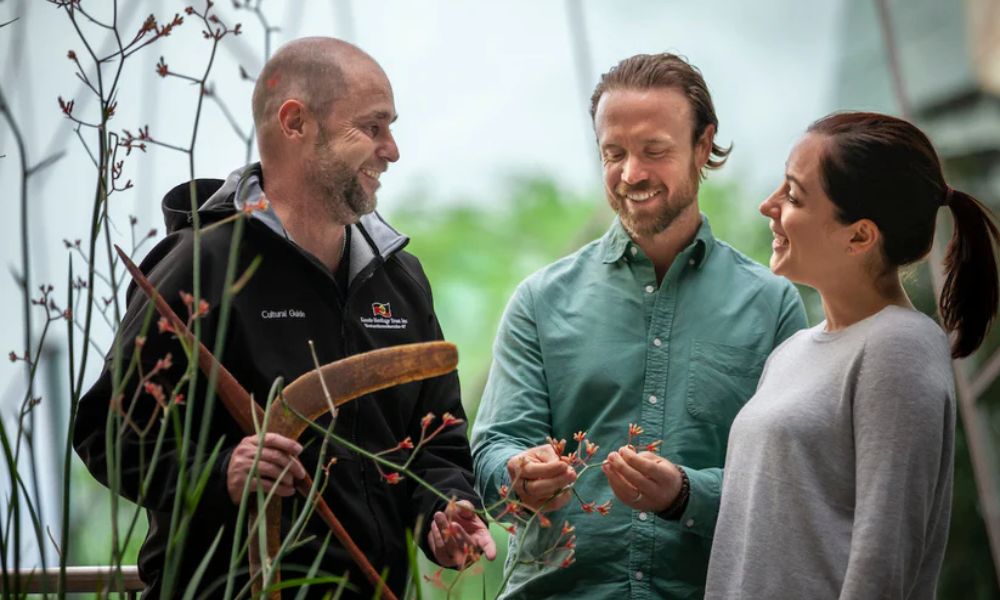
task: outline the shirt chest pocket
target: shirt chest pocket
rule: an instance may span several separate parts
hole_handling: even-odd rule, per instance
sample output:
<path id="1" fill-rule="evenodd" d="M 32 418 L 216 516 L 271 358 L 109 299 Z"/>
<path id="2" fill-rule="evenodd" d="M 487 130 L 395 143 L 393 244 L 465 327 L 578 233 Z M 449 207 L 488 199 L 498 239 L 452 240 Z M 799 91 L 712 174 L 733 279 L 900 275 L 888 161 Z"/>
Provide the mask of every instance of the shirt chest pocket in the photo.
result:
<path id="1" fill-rule="evenodd" d="M 692 345 L 686 402 L 688 413 L 696 419 L 725 427 L 730 425 L 738 412 L 753 394 L 767 356 L 746 348 L 696 339 Z"/>

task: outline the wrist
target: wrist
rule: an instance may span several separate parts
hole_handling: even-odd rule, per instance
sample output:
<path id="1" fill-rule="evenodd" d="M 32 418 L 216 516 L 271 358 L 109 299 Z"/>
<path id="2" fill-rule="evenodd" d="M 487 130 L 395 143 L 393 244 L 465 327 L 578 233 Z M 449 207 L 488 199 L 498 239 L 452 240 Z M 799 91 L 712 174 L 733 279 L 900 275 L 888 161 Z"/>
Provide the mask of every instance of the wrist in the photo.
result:
<path id="1" fill-rule="evenodd" d="M 679 520 L 686 509 L 690 495 L 690 481 L 683 467 L 677 466 L 681 479 L 681 484 L 678 493 L 668 507 L 659 513 L 656 514 L 661 518 L 668 520 Z"/>

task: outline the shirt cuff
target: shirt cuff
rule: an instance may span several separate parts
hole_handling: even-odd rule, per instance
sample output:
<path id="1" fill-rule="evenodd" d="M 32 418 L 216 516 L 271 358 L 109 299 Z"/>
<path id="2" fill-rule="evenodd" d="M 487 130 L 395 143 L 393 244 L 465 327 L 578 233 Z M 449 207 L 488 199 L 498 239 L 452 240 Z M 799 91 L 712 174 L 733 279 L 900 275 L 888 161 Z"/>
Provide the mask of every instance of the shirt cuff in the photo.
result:
<path id="1" fill-rule="evenodd" d="M 683 467 L 689 479 L 690 493 L 687 505 L 679 520 L 682 531 L 690 532 L 705 538 L 712 539 L 718 514 L 720 500 L 722 471 L 718 469 L 699 470 Z"/>

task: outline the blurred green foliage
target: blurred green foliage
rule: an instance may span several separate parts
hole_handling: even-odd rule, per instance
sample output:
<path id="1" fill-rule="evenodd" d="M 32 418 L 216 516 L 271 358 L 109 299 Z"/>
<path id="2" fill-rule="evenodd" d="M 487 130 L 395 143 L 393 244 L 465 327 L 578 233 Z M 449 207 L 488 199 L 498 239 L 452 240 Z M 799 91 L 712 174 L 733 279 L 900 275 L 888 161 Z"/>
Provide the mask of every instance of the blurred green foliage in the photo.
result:
<path id="1" fill-rule="evenodd" d="M 389 222 L 412 239 L 407 250 L 419 257 L 433 286 L 435 309 L 446 336 L 458 346 L 460 353 L 459 369 L 467 411 L 474 416 L 491 357 L 492 341 L 501 315 L 514 288 L 526 276 L 602 233 L 611 218 L 611 212 L 594 200 L 571 197 L 550 180 L 542 178 L 523 178 L 513 181 L 506 199 L 499 206 L 465 205 L 442 208 L 421 207 L 422 202 L 407 203 L 408 208 L 396 211 L 387 217 Z"/>

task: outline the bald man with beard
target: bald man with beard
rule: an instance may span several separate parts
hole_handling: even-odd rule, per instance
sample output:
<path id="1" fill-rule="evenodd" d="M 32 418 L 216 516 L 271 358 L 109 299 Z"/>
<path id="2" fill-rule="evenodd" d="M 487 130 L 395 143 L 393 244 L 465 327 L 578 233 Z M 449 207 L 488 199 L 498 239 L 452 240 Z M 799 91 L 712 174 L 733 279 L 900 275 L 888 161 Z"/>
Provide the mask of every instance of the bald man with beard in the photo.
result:
<path id="1" fill-rule="evenodd" d="M 253 113 L 261 161 L 220 180 L 198 180 L 176 186 L 163 200 L 168 236 L 150 252 L 140 267 L 178 314 L 188 314 L 180 293 L 193 290 L 195 236 L 191 224 L 191 189 L 196 190 L 200 223 L 200 286 L 210 308 L 201 319 L 202 342 L 213 349 L 235 222 L 228 217 L 255 206 L 238 240 L 235 273 L 243 273 L 258 259 L 255 274 L 232 300 L 221 361 L 261 404 L 278 378 L 288 383 L 314 367 L 308 341 L 313 340 L 320 364 L 381 347 L 442 339 L 428 282 L 418 260 L 402 249 L 409 241 L 374 212 L 380 176 L 400 155 L 389 127 L 397 118 L 391 86 L 381 67 L 358 47 L 332 38 L 304 38 L 287 44 L 262 68 L 253 93 Z M 111 477 L 106 438 L 113 387 L 114 352 L 97 381 L 80 402 L 73 446 L 96 478 L 146 509 L 150 528 L 139 555 L 140 574 L 147 587 L 144 599 L 179 594 L 194 580 L 199 564 L 208 556 L 207 570 L 197 586 L 200 597 L 221 597 L 226 584 L 239 505 L 259 449 L 259 476 L 248 484 L 286 497 L 294 494 L 294 481 L 317 468 L 322 436 L 308 430 L 299 441 L 268 433 L 258 449 L 258 436 L 244 436 L 223 408 L 216 405 L 208 426 L 209 448 L 221 444 L 190 526 L 178 569 L 168 583 L 165 562 L 180 467 L 193 468 L 193 439 L 186 454 L 169 426 L 155 465 L 150 463 L 160 417 L 154 397 L 136 391 L 136 377 L 125 383 L 122 405 L 134 424 L 152 423 L 152 432 L 142 435 L 113 412 L 122 464 Z M 471 511 L 478 502 L 474 489 L 465 425 L 447 428 L 419 451 L 410 468 L 456 504 L 452 505 L 405 477 L 398 483 L 355 452 L 334 445 L 325 456 L 335 458 L 322 494 L 376 569 L 387 573 L 387 585 L 402 596 L 409 570 L 404 532 L 422 518 L 425 525 L 420 543 L 428 557 L 443 566 L 462 567 L 465 544 L 472 544 L 492 560 L 496 550 L 484 523 Z M 456 373 L 367 395 L 342 407 L 333 432 L 372 453 L 390 448 L 406 438 L 419 439 L 424 415 L 464 417 Z M 335 538 L 324 548 L 328 528 L 314 515 L 306 525 L 305 542 L 291 550 L 280 564 L 286 579 L 302 577 L 320 553 L 320 574 L 347 575 L 361 598 L 375 591 Z M 170 394 L 185 371 L 184 352 L 174 338 L 152 328 L 139 346 L 143 374 L 169 353 L 174 365 L 158 371 L 151 381 Z M 149 303 L 132 287 L 117 341 L 125 358 L 135 353 Z M 197 395 L 172 410 L 193 409 L 196 420 L 203 414 L 204 376 Z M 282 531 L 287 534 L 303 503 L 283 502 Z M 236 574 L 235 591 L 246 585 L 246 570 Z M 314 585 L 309 594 L 319 596 L 330 590 Z M 317 423 L 329 427 L 329 416 Z"/>

